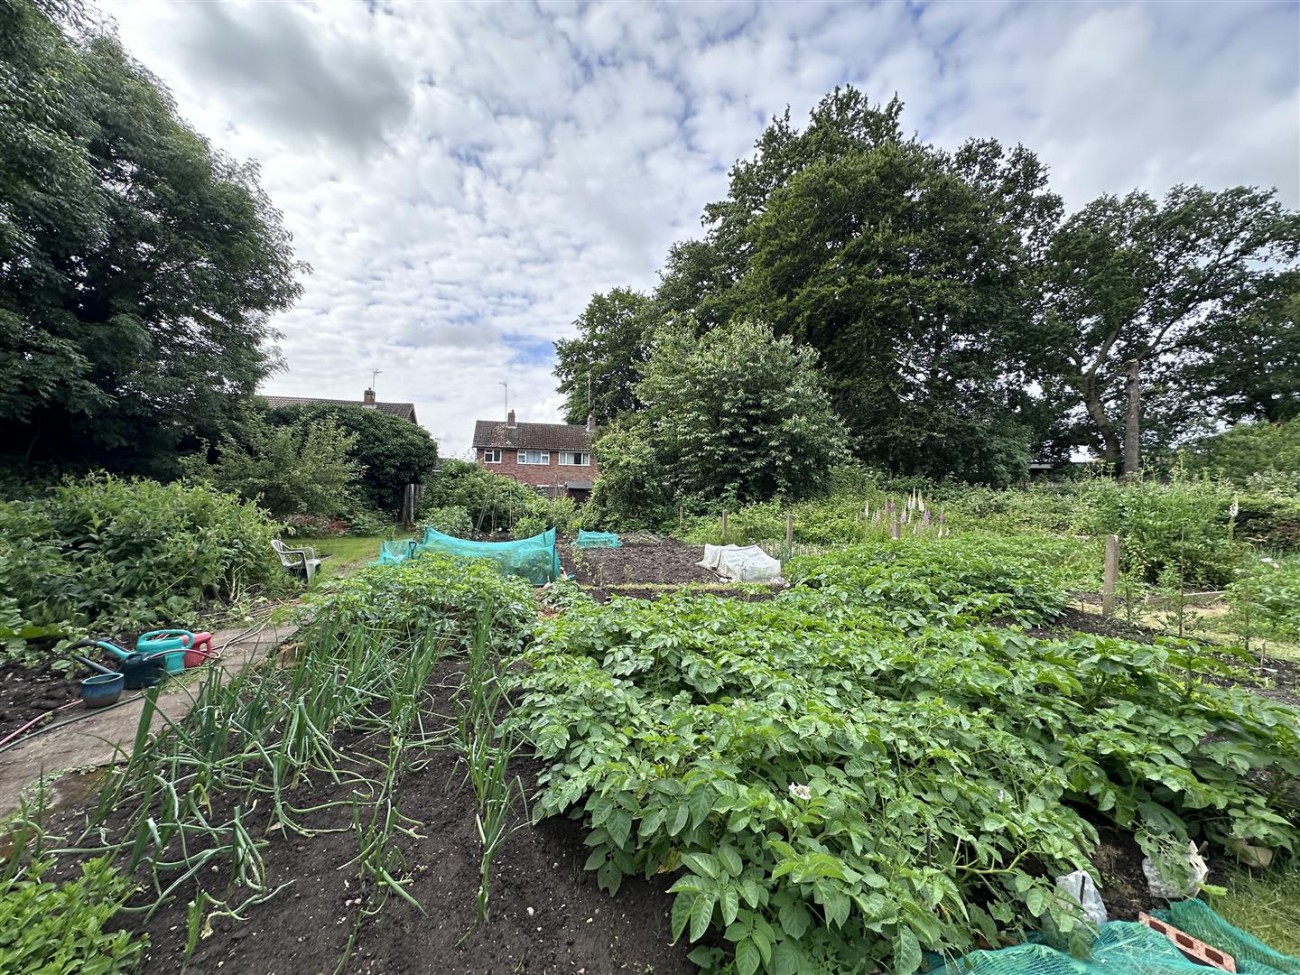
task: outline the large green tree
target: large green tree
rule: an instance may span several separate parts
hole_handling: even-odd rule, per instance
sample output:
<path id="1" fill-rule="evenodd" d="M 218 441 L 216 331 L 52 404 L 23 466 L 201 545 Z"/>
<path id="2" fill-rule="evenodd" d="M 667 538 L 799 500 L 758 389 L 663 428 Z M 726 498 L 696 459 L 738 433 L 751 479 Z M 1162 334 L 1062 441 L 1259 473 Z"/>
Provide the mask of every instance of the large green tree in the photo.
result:
<path id="1" fill-rule="evenodd" d="M 1033 401 L 1025 390 L 1022 343 L 1032 321 L 1031 262 L 1023 215 L 1010 208 L 1018 194 L 1032 202 L 1043 193 L 1043 173 L 1031 155 L 1017 152 L 1005 158 L 995 143 L 968 147 L 962 160 L 917 143 L 887 143 L 817 161 L 772 193 L 753 230 L 754 247 L 746 276 L 738 284 L 744 309 L 820 352 L 837 408 L 852 433 L 859 457 L 897 471 L 1002 483 L 1024 475 L 1037 434 Z M 1003 184 L 1024 186 L 1005 199 L 997 187 Z M 1048 217 L 1058 204 L 1050 196 L 1040 201 Z M 986 168 L 988 179 L 973 179 L 968 169 Z"/>
<path id="2" fill-rule="evenodd" d="M 732 167 L 727 198 L 704 208 L 705 239 L 674 246 L 654 298 L 660 315 L 689 314 L 705 329 L 730 320 L 763 321 L 817 350 L 836 406 L 861 459 L 902 472 L 1005 483 L 1024 474 L 1033 447 L 1044 439 L 1049 421 L 1041 397 L 1028 393 L 1023 340 L 1038 311 L 1037 275 L 1062 208 L 1059 198 L 1047 190 L 1046 171 L 1032 153 L 1020 147 L 1008 151 L 994 140 L 972 140 L 951 154 L 903 137 L 899 100 L 876 106 L 851 86 L 825 96 L 801 131 L 791 124 L 789 112 L 773 120 L 756 143 L 756 153 Z"/>
<path id="3" fill-rule="evenodd" d="M 565 398 L 564 415 L 567 423 L 585 423 L 590 412 L 598 424 L 605 425 L 621 413 L 634 410 L 639 406 L 635 392 L 639 366 L 647 358 L 648 336 L 654 325 L 652 304 L 645 295 L 626 288 L 614 288 L 608 292 L 595 294 L 574 324 L 578 330 L 577 338 L 556 341 L 556 374 L 559 380 L 558 388 Z"/>
<path id="4" fill-rule="evenodd" d="M 1190 422 L 1186 407 L 1197 392 L 1188 377 L 1179 378 L 1179 367 L 1196 348 L 1208 349 L 1222 371 L 1231 360 L 1234 346 L 1259 347 L 1261 332 L 1273 330 L 1277 342 L 1263 339 L 1266 358 L 1278 353 L 1277 344 L 1288 345 L 1284 321 L 1275 311 L 1287 288 L 1300 248 L 1300 215 L 1283 209 L 1274 192 L 1241 186 L 1217 192 L 1194 186 L 1176 186 L 1160 202 L 1143 192 L 1098 198 L 1064 222 L 1052 242 L 1047 268 L 1048 309 L 1041 331 L 1031 343 L 1045 383 L 1065 386 L 1086 415 L 1091 442 L 1108 462 L 1121 462 L 1125 474 L 1138 471 L 1141 453 L 1141 409 L 1144 388 L 1156 382 L 1181 414 L 1169 411 L 1168 438 Z M 1252 382 L 1238 373 L 1225 399 L 1260 400 Z M 1209 387 L 1226 380 L 1212 368 L 1198 377 L 1197 384 Z M 1258 328 L 1262 316 L 1282 327 Z M 1269 402 L 1287 399 L 1269 393 Z"/>
<path id="5" fill-rule="evenodd" d="M 300 292 L 288 233 L 257 181 L 256 167 L 231 162 L 185 124 L 163 87 L 127 55 L 114 37 L 57 24 L 29 0 L 0 0 L 0 334 L 0 441 L 29 459 L 45 458 L 67 468 L 94 465 L 164 471 L 176 446 L 188 437 L 213 434 L 229 421 L 235 403 L 278 365 L 267 317 L 289 306 Z"/>
<path id="6" fill-rule="evenodd" d="M 645 405 L 641 415 L 645 439 L 662 467 L 667 491 L 677 499 L 763 501 L 776 497 L 795 499 L 816 495 L 828 485 L 831 466 L 842 460 L 845 447 L 844 428 L 834 412 L 816 367 L 817 355 L 812 348 L 795 346 L 789 337 L 777 338 L 764 326 L 734 321 L 698 336 L 688 324 L 665 325 L 656 334 L 637 394 Z"/>
<path id="7" fill-rule="evenodd" d="M 1213 317 L 1187 338 L 1187 360 L 1180 363 L 1175 373 L 1181 387 L 1190 395 L 1208 404 L 1214 418 L 1231 421 L 1256 420 L 1277 423 L 1300 416 L 1300 271 L 1292 271 L 1278 276 L 1274 293 L 1252 303 L 1241 313 L 1234 310 Z"/>

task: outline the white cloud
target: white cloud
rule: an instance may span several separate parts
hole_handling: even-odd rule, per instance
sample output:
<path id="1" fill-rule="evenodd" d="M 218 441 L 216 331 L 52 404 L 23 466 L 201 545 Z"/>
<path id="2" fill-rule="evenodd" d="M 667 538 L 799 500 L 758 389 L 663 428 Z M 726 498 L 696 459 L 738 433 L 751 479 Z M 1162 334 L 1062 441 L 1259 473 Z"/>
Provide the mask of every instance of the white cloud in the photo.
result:
<path id="1" fill-rule="evenodd" d="M 376 367 L 381 399 L 411 400 L 448 455 L 464 450 L 476 419 L 501 413 L 501 379 L 522 419 L 554 420 L 560 404 L 541 344 L 565 336 L 591 294 L 620 284 L 649 289 L 672 241 L 698 234 L 701 207 L 725 194 L 727 168 L 750 151 L 766 120 L 789 105 L 797 122 L 836 84 L 855 83 L 882 102 L 897 92 L 907 104 L 904 127 L 948 147 L 982 135 L 1030 146 L 1052 167 L 1054 185 L 1073 207 L 1102 192 L 1163 191 L 1176 182 L 1277 185 L 1287 206 L 1300 206 L 1300 17 L 1294 4 L 798 4 L 392 4 L 372 13 L 359 3 L 252 4 L 106 0 L 128 49 L 172 88 L 183 115 L 225 151 L 262 162 L 264 186 L 284 215 L 300 257 L 316 268 L 298 305 L 277 320 L 290 370 L 268 385 L 286 394 L 358 397 Z"/>

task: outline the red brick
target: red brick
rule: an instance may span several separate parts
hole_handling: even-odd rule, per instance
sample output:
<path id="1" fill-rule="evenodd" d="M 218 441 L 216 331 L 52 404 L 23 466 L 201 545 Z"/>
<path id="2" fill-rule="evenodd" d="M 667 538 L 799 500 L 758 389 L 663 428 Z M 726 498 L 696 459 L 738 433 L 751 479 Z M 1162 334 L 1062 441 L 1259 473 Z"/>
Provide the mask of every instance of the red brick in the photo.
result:
<path id="1" fill-rule="evenodd" d="M 1138 921 L 1167 938 L 1186 956 L 1193 961 L 1228 972 L 1236 973 L 1235 959 L 1230 955 L 1197 939 L 1169 924 L 1144 913 L 1139 913 Z"/>

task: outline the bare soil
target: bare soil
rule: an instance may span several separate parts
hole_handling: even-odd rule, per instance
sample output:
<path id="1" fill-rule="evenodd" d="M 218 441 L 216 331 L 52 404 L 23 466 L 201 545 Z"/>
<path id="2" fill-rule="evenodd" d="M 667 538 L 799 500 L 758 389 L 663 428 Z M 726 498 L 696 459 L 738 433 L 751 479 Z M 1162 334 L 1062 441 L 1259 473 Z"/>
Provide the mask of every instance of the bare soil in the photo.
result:
<path id="1" fill-rule="evenodd" d="M 0 661 L 0 739 L 4 738 L 28 722 L 79 699 L 79 678 L 89 675 L 80 669 L 65 671 L 56 670 L 53 665 L 55 661 L 51 658 L 34 667 L 27 667 L 15 661 Z M 18 740 L 43 726 L 41 722 L 14 740 Z"/>
<path id="2" fill-rule="evenodd" d="M 772 587 L 740 587 L 725 585 L 713 571 L 697 564 L 703 556 L 703 546 L 691 546 L 669 537 L 661 540 L 624 542 L 619 548 L 579 549 L 566 543 L 559 546 L 562 568 L 599 602 L 607 602 L 613 595 L 650 600 L 681 588 L 706 586 L 708 594 L 747 601 L 760 601 L 772 598 L 777 590 Z"/>

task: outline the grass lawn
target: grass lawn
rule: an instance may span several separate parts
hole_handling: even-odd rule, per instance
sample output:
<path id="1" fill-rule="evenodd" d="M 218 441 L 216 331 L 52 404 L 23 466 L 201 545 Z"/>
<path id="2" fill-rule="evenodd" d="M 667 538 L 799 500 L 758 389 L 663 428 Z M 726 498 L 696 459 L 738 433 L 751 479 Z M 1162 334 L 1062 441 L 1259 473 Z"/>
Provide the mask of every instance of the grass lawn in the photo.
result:
<path id="1" fill-rule="evenodd" d="M 295 540 L 295 544 L 313 547 L 323 561 L 317 579 L 325 579 L 345 577 L 354 573 L 366 564 L 377 558 L 384 536 L 338 536 L 323 538 L 306 538 Z"/>
<path id="2" fill-rule="evenodd" d="M 1229 889 L 1226 895 L 1213 897 L 1209 904 L 1228 922 L 1258 938 L 1275 950 L 1294 957 L 1300 957 L 1300 864 L 1293 860 L 1284 866 L 1266 871 L 1240 870 L 1216 881 Z"/>

